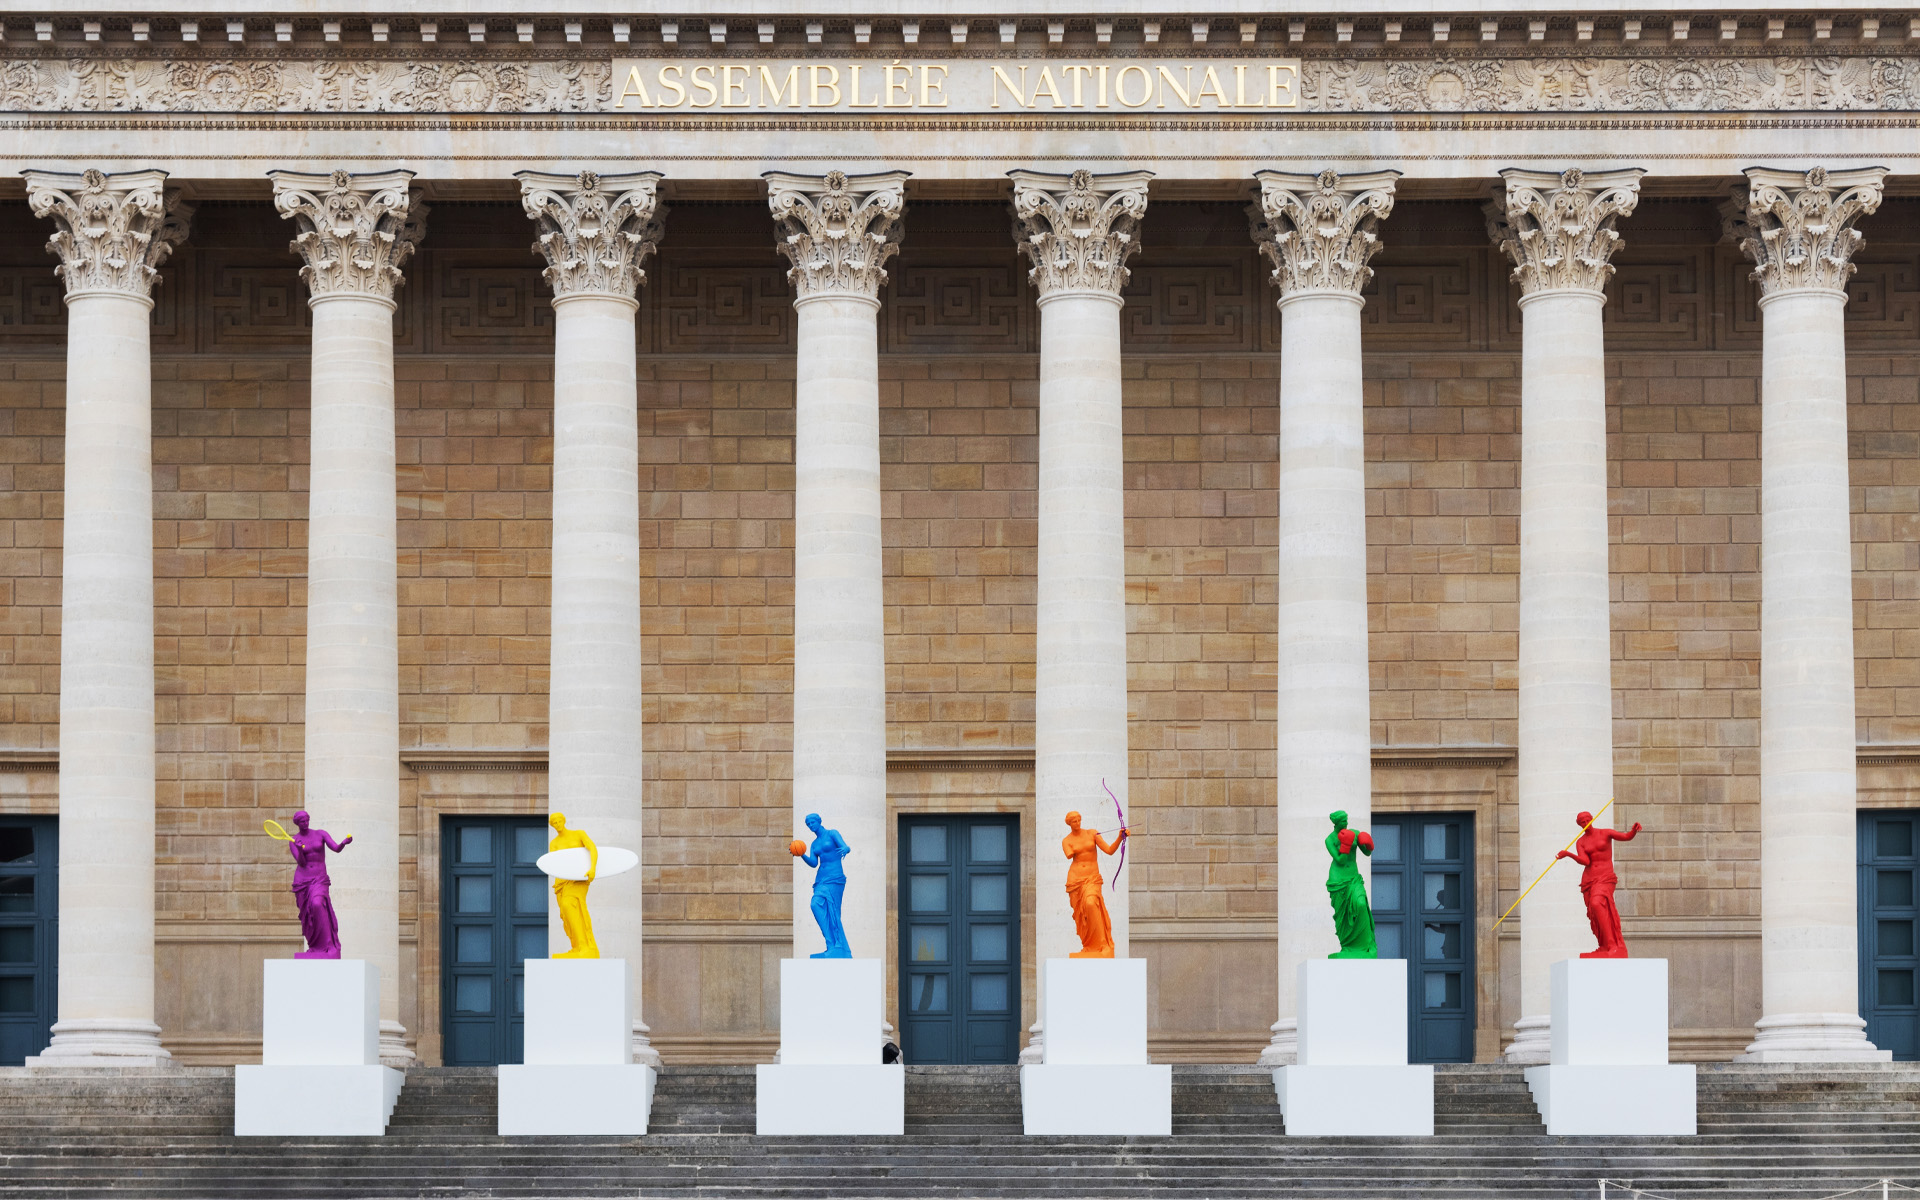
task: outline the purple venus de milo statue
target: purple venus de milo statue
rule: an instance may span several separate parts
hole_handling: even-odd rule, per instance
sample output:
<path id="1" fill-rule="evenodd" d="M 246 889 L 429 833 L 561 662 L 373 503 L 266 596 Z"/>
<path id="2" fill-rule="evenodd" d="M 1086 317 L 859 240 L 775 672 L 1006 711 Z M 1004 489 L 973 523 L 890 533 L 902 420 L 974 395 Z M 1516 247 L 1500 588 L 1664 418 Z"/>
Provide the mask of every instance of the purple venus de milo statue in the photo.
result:
<path id="1" fill-rule="evenodd" d="M 338 853 L 354 840 L 351 835 L 336 843 L 326 831 L 310 828 L 310 816 L 306 811 L 294 813 L 295 834 L 288 835 L 274 822 L 267 823 L 269 833 L 277 837 L 284 836 L 296 867 L 292 888 L 297 903 L 302 932 L 308 948 L 293 957 L 303 959 L 340 959 L 341 955 L 338 924 L 330 899 L 330 879 L 326 871 L 325 858 L 328 849 Z"/>

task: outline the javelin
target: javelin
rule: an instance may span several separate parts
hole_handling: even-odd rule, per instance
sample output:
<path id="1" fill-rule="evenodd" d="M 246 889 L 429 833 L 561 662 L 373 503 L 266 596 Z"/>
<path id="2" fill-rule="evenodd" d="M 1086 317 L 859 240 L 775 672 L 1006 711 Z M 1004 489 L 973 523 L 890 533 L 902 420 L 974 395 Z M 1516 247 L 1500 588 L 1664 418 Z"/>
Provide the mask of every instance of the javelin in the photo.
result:
<path id="1" fill-rule="evenodd" d="M 1559 860 L 1558 854 L 1524 892 L 1520 895 L 1503 915 L 1496 922 L 1494 928 L 1504 921 L 1518 905 L 1545 876 Z M 1580 833 L 1563 849 L 1562 853 L 1571 848 L 1592 826 L 1614 801 L 1610 798 L 1600 811 L 1592 816 L 1586 824 L 1582 826 Z"/>

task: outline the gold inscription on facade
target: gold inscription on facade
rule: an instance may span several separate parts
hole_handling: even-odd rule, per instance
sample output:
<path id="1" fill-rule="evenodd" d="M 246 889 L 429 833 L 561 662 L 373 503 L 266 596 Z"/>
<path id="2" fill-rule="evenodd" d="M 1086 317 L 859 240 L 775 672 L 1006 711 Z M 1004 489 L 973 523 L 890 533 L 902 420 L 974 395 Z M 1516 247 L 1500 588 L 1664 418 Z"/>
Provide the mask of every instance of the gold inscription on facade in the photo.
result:
<path id="1" fill-rule="evenodd" d="M 961 113 L 1000 112 L 1263 112 L 1298 108 L 1298 59 L 1002 62 L 966 60 L 912 61 L 901 59 L 833 62 L 786 60 L 744 62 L 635 59 L 614 59 L 614 111 L 836 112 L 917 110 Z"/>

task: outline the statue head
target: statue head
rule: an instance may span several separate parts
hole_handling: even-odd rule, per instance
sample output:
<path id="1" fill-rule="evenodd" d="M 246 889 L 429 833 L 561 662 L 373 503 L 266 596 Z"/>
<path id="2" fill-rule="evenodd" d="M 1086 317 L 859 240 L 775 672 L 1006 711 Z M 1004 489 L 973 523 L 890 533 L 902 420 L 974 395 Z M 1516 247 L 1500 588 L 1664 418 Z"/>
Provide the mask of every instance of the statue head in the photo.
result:
<path id="1" fill-rule="evenodd" d="M 1339 810 L 1328 814 L 1333 825 L 1336 830 L 1343 830 L 1347 828 L 1348 822 L 1348 813 L 1343 810 Z"/>
<path id="2" fill-rule="evenodd" d="M 820 815 L 816 813 L 811 813 L 806 816 L 804 820 L 805 825 L 814 833 L 819 836 L 823 831 L 823 821 Z"/>
<path id="3" fill-rule="evenodd" d="M 558 812 L 551 813 L 549 819 L 550 826 L 554 829 L 556 833 L 565 831 L 566 826 L 564 813 Z"/>
<path id="4" fill-rule="evenodd" d="M 1577 815 L 1576 822 L 1582 829 L 1586 828 L 1594 819 L 1592 813 L 1583 811 Z"/>
<path id="5" fill-rule="evenodd" d="M 292 818 L 295 825 L 298 830 L 303 833 L 308 831 L 310 820 L 310 814 L 303 810 L 295 813 Z"/>
<path id="6" fill-rule="evenodd" d="M 1080 830 L 1082 821 L 1082 815 L 1077 811 L 1071 811 L 1065 815 L 1065 822 L 1070 829 L 1076 832 Z"/>

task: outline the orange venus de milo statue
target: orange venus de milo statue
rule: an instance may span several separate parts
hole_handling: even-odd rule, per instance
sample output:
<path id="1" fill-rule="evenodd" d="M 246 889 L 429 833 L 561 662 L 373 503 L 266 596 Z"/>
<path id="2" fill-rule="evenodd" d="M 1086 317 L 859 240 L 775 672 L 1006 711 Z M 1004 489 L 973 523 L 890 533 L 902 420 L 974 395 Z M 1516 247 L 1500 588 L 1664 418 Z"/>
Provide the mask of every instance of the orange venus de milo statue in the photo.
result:
<path id="1" fill-rule="evenodd" d="M 1065 820 L 1070 832 L 1062 841 L 1063 852 L 1070 861 L 1066 887 L 1082 949 L 1071 954 L 1071 958 L 1114 958 L 1115 952 L 1110 916 L 1104 902 L 1102 880 L 1098 859 L 1099 853 L 1113 854 L 1124 846 L 1130 834 L 1124 824 L 1111 844 L 1102 839 L 1097 830 L 1082 828 L 1080 812 L 1067 813 Z"/>

